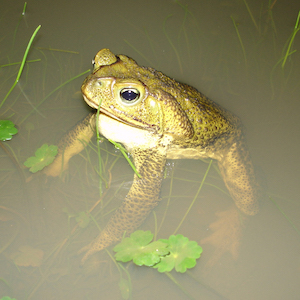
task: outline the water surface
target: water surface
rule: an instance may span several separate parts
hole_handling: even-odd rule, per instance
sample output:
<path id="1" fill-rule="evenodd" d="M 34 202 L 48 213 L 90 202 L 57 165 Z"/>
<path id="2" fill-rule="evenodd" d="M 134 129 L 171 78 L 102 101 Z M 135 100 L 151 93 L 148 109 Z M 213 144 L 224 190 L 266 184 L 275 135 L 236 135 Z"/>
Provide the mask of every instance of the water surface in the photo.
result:
<path id="1" fill-rule="evenodd" d="M 300 213 L 299 204 L 299 103 L 300 37 L 296 36 L 292 50 L 298 50 L 289 57 L 283 70 L 280 61 L 284 56 L 286 43 L 292 33 L 300 6 L 297 1 L 274 1 L 270 8 L 269 1 L 248 1 L 253 20 L 243 1 L 100 1 L 34 0 L 28 2 L 25 17 L 20 17 L 24 2 L 3 0 L 1 4 L 0 65 L 21 60 L 29 38 L 38 25 L 42 25 L 27 60 L 41 59 L 40 63 L 27 63 L 20 81 L 0 111 L 0 118 L 13 120 L 20 132 L 10 141 L 4 143 L 12 157 L 0 149 L 1 223 L 1 246 L 0 273 L 0 297 L 8 295 L 17 299 L 121 299 L 119 271 L 108 255 L 103 252 L 92 275 L 86 275 L 86 271 L 79 267 L 80 256 L 75 253 L 97 235 L 98 229 L 92 224 L 70 236 L 76 224 L 75 217 L 81 211 L 90 209 L 99 198 L 99 177 L 95 169 L 97 165 L 96 143 L 71 161 L 69 172 L 65 180 L 45 178 L 38 174 L 32 177 L 21 165 L 43 143 L 56 144 L 61 136 L 90 111 L 78 91 L 85 76 L 81 76 L 53 92 L 60 85 L 92 67 L 90 62 L 99 49 L 108 48 L 117 54 L 125 54 L 135 59 L 140 65 L 151 66 L 180 81 L 190 84 L 215 101 L 239 116 L 245 126 L 249 148 L 266 193 L 261 205 L 260 213 L 245 223 L 239 256 L 236 260 L 227 252 L 212 267 L 207 265 L 215 250 L 213 246 L 203 245 L 204 253 L 190 274 L 173 274 L 177 281 L 196 299 L 297 299 L 300 292 L 299 283 L 299 235 L 289 221 L 299 228 Z M 207 167 L 204 162 L 178 161 L 170 168 L 162 190 L 163 201 L 155 211 L 159 225 L 167 213 L 158 234 L 158 238 L 167 238 L 175 230 L 196 193 Z M 204 186 L 179 232 L 198 242 L 210 234 L 209 225 L 216 220 L 216 213 L 232 207 L 232 202 L 217 171 L 212 169 Z M 106 172 L 102 175 L 110 186 L 103 199 L 103 215 L 95 215 L 102 227 L 109 215 L 104 215 L 118 205 L 127 192 L 132 180 L 132 171 L 120 154 L 105 140 L 101 145 Z M 163 274 L 155 270 L 125 264 L 131 278 L 133 299 L 186 299 L 181 290 Z M 26 244 L 45 253 L 41 267 L 15 266 L 9 256 Z M 9 90 L 18 71 L 18 66 L 0 68 L 1 87 L 0 102 Z M 152 214 L 141 228 L 154 231 L 154 218 Z M 123 278 L 127 278 L 126 272 L 122 271 Z M 100 204 L 94 213 L 100 211 Z"/>

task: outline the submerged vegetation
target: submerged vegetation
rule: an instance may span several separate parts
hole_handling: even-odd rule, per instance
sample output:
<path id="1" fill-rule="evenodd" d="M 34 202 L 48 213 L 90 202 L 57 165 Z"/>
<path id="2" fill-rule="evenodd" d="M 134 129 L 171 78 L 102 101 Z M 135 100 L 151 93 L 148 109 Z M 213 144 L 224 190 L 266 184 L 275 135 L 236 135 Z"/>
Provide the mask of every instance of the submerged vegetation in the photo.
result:
<path id="1" fill-rule="evenodd" d="M 24 68 L 25 63 L 27 58 L 28 53 L 31 47 L 33 41 L 37 33 L 41 27 L 41 25 L 39 25 L 34 32 L 31 37 L 27 46 L 22 60 L 21 63 L 16 79 L 13 84 L 12 86 L 0 104 L 0 110 L 1 108 L 9 96 L 16 85 L 18 83 Z"/>
<path id="2" fill-rule="evenodd" d="M 297 33 L 300 29 L 299 21 L 300 17 L 300 10 L 299 10 L 296 22 L 292 33 L 290 38 L 288 39 L 287 43 L 287 47 L 284 57 L 283 55 L 283 60 L 281 65 L 282 69 L 283 69 L 286 63 L 288 57 L 292 54 L 296 52 L 296 50 L 293 50 L 292 52 L 292 46 Z"/>
<path id="3" fill-rule="evenodd" d="M 7 93 L 4 98 L 1 102 L 0 105 L 0 109 L 2 107 L 21 77 L 27 57 L 29 51 L 34 38 L 39 30 L 41 26 L 42 25 L 39 25 L 34 32 L 31 37 L 28 44 L 26 49 L 22 60 L 20 66 L 17 76 L 13 84 L 10 89 Z M 0 120 L 0 140 L 3 141 L 9 140 L 19 131 L 13 126 L 15 126 L 12 121 L 6 120 Z M 11 64 L 9 64 L 5 66 L 9 66 Z"/>

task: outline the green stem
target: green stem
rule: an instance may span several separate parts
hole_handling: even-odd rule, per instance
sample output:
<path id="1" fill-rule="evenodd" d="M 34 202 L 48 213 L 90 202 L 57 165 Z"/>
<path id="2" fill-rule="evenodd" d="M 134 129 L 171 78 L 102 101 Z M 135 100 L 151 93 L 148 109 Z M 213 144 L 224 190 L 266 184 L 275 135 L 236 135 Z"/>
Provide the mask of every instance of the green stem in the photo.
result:
<path id="1" fill-rule="evenodd" d="M 180 56 L 176 48 L 171 39 L 167 33 L 166 28 L 166 24 L 167 20 L 173 15 L 170 15 L 166 17 L 164 21 L 163 27 L 163 31 L 169 43 L 174 51 L 177 58 L 177 59 L 179 66 L 180 72 L 183 73 L 183 70 L 180 58 Z"/>
<path id="2" fill-rule="evenodd" d="M 280 212 L 288 222 L 294 229 L 297 233 L 299 236 L 300 234 L 300 232 L 296 226 L 289 218 L 286 214 L 280 207 L 276 202 L 270 195 L 269 198 Z"/>
<path id="3" fill-rule="evenodd" d="M 14 46 L 17 33 L 20 23 L 22 19 L 25 15 L 26 8 L 27 6 L 27 2 L 25 2 L 23 8 L 23 10 L 19 19 L 16 27 L 14 33 L 13 37 L 13 41 L 12 45 Z"/>
<path id="4" fill-rule="evenodd" d="M 24 67 L 28 53 L 34 38 L 39 30 L 41 26 L 42 25 L 39 25 L 34 32 L 31 37 L 24 54 L 23 59 L 21 63 L 17 77 L 14 83 L 7 94 L 6 95 L 2 102 L 1 101 L 0 108 L 1 108 L 12 91 L 17 83 L 18 83 L 20 77 Z"/>
<path id="5" fill-rule="evenodd" d="M 23 63 L 21 62 L 14 62 L 16 63 L 11 63 L 3 65 L 0 65 L 0 68 L 11 66 Z M 30 60 L 26 62 L 28 63 L 40 61 L 42 60 L 40 59 L 36 59 L 34 60 Z"/>
<path id="6" fill-rule="evenodd" d="M 126 153 L 126 149 L 118 143 L 113 141 L 109 139 L 108 140 L 119 150 L 120 150 L 123 155 L 126 159 L 129 164 L 135 173 L 140 179 L 141 177 L 141 176 L 136 169 L 134 165 L 127 155 Z"/>
<path id="7" fill-rule="evenodd" d="M 299 24 L 300 15 L 300 11 L 299 10 L 298 15 L 294 29 L 291 37 L 290 40 L 287 50 L 285 55 L 281 66 L 282 68 L 283 69 L 285 65 L 287 59 L 294 51 L 290 53 L 290 50 L 292 46 L 294 40 L 297 33 L 300 29 Z"/>
<path id="8" fill-rule="evenodd" d="M 245 65 L 247 69 L 247 61 L 245 49 L 240 35 L 237 25 L 233 17 L 231 15 L 231 18 L 233 22 L 238 38 L 241 46 L 245 62 Z"/>
<path id="9" fill-rule="evenodd" d="M 42 101 L 37 104 L 35 108 L 35 110 L 33 110 L 26 115 L 21 121 L 18 125 L 20 126 L 32 113 L 34 111 L 48 98 L 55 92 L 61 88 L 65 85 L 79 77 L 91 71 L 89 70 L 83 72 L 82 73 L 77 75 L 63 83 L 53 90 L 46 96 L 42 99 Z"/>
<path id="10" fill-rule="evenodd" d="M 209 164 L 202 180 L 199 188 L 193 200 L 185 214 L 181 221 L 175 230 L 173 234 L 175 235 L 181 226 L 191 209 L 195 202 L 200 192 L 205 181 L 211 166 L 212 162 L 212 159 L 209 163 Z"/>
<path id="11" fill-rule="evenodd" d="M 259 31 L 259 28 L 251 11 L 249 5 L 248 7 L 248 3 L 245 1 L 247 0 L 243 0 L 244 3 L 247 9 L 253 23 L 257 30 Z"/>
<path id="12" fill-rule="evenodd" d="M 22 15 L 25 15 L 26 8 L 27 6 L 27 2 L 25 2 L 24 5 L 22 13 Z"/>
<path id="13" fill-rule="evenodd" d="M 183 293 L 187 295 L 189 299 L 194 299 L 188 292 L 187 290 L 183 288 L 175 278 L 168 272 L 165 273 L 168 278 L 169 276 L 169 280 L 170 278 L 180 289 Z"/>
<path id="14" fill-rule="evenodd" d="M 97 144 L 98 161 L 99 165 L 99 189 L 100 197 L 102 194 L 102 182 L 101 178 L 102 172 L 102 163 L 101 159 L 100 144 L 100 139 L 99 124 L 98 120 L 99 120 L 100 109 L 102 100 L 101 99 L 97 110 L 96 117 L 96 126 Z"/>

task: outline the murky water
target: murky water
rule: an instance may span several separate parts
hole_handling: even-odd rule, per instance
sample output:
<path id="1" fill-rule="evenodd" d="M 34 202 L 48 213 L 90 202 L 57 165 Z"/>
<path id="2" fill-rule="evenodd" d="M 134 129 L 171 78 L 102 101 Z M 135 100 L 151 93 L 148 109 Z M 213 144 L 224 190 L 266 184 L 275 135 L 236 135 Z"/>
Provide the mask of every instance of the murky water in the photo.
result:
<path id="1" fill-rule="evenodd" d="M 99 198 L 99 181 L 95 140 L 86 151 L 72 159 L 68 175 L 63 179 L 47 179 L 39 173 L 33 176 L 22 165 L 43 143 L 53 144 L 89 111 L 79 92 L 85 74 L 56 89 L 70 79 L 88 70 L 92 59 L 99 49 L 104 48 L 133 57 L 140 65 L 151 66 L 178 80 L 196 87 L 207 96 L 239 116 L 245 126 L 250 151 L 266 192 L 259 214 L 245 222 L 237 259 L 227 252 L 212 266 L 207 264 L 215 254 L 213 245 L 203 245 L 203 254 L 189 274 L 172 274 L 183 288 L 195 299 L 299 299 L 300 259 L 299 255 L 300 237 L 294 227 L 300 228 L 299 177 L 299 110 L 300 36 L 296 35 L 292 49 L 297 51 L 289 56 L 283 69 L 281 64 L 300 9 L 299 1 L 248 1 L 251 16 L 244 1 L 74 1 L 28 1 L 25 16 L 21 17 L 24 2 L 2 0 L 0 14 L 0 65 L 21 61 L 30 36 L 38 25 L 42 25 L 27 59 L 40 61 L 26 64 L 20 81 L 0 110 L 0 119 L 11 119 L 20 131 L 11 141 L 3 143 L 8 152 L 0 148 L 0 233 L 0 297 L 6 295 L 20 299 L 121 299 L 120 278 L 128 279 L 125 270 L 119 270 L 106 252 L 100 255 L 92 273 L 79 267 L 80 257 L 75 253 L 97 235 L 98 230 L 92 221 L 86 229 L 77 229 L 75 220 L 79 212 L 89 210 Z M 204 162 L 178 161 L 168 170 L 162 191 L 163 201 L 155 211 L 159 229 L 158 238 L 166 238 L 173 233 L 196 194 L 207 167 Z M 216 213 L 227 210 L 232 204 L 222 180 L 213 168 L 191 211 L 178 232 L 198 242 L 212 233 L 208 226 L 217 219 Z M 101 145 L 105 172 L 103 176 L 109 188 L 104 187 L 105 197 L 93 212 L 101 227 L 108 220 L 109 214 L 126 195 L 132 179 L 132 171 L 120 154 L 105 140 Z M 152 269 L 123 264 L 131 278 L 133 299 L 184 299 L 188 297 L 167 276 Z M 5 97 L 18 72 L 18 65 L 0 68 L 0 102 Z M 155 218 L 152 214 L 141 228 L 154 231 Z M 12 260 L 12 255 L 20 255 L 17 267 Z M 29 255 L 21 256 L 22 251 Z"/>

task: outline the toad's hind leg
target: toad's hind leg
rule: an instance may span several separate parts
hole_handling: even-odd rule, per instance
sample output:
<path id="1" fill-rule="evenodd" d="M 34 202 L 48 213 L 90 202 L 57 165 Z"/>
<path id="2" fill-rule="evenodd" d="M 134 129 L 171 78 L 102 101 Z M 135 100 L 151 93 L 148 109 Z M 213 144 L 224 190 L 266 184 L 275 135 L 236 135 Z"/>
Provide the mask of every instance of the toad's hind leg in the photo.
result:
<path id="1" fill-rule="evenodd" d="M 235 202 L 236 206 L 244 213 L 247 215 L 255 215 L 258 211 L 258 200 L 260 188 L 255 176 L 254 169 L 244 138 L 242 138 L 233 143 L 223 154 L 222 158 L 218 162 L 219 168 L 226 186 Z"/>
<path id="2" fill-rule="evenodd" d="M 224 181 L 239 210 L 243 212 L 241 215 L 236 208 L 231 208 L 226 211 L 217 213 L 218 219 L 213 223 L 209 227 L 213 233 L 209 236 L 201 240 L 201 244 L 212 244 L 216 249 L 214 253 L 207 263 L 206 267 L 210 267 L 216 263 L 225 252 L 230 252 L 235 260 L 238 256 L 240 241 L 242 234 L 242 226 L 245 222 L 247 220 L 246 215 L 255 215 L 258 211 L 258 204 L 259 186 L 256 180 L 253 167 L 248 150 L 247 150 L 244 139 L 234 141 L 226 150 L 223 150 L 218 160 L 219 167 Z"/>

